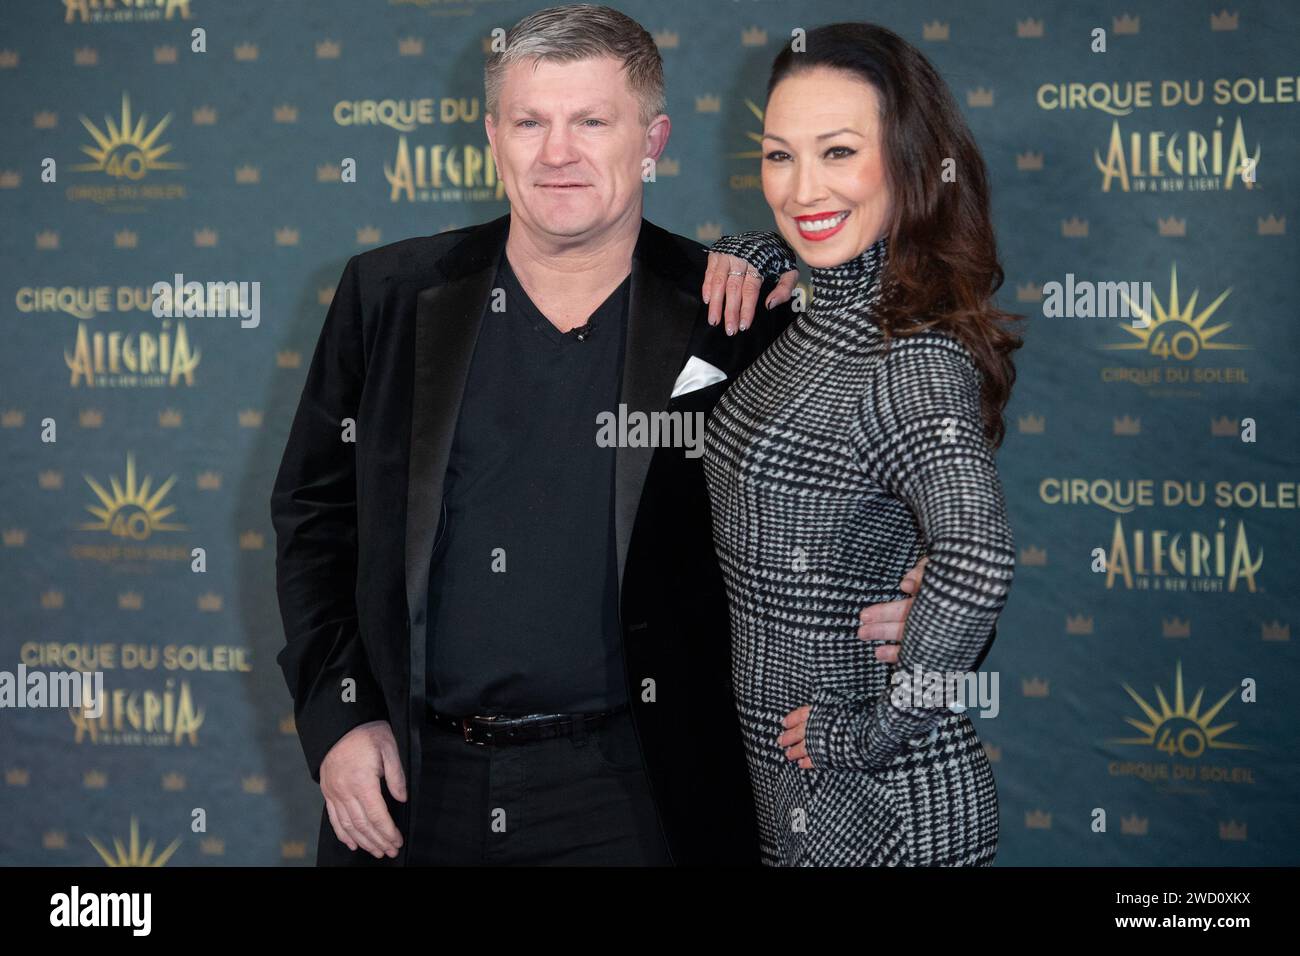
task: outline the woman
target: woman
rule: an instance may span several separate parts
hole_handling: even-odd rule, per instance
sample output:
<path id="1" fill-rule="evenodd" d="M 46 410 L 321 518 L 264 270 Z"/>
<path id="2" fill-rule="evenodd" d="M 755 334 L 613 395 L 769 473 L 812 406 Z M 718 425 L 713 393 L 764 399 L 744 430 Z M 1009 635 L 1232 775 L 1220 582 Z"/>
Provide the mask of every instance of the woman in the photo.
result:
<path id="1" fill-rule="evenodd" d="M 983 161 L 949 91 L 925 58 L 897 35 L 876 25 L 840 24 L 809 31 L 804 52 L 780 52 L 768 80 L 761 183 L 781 234 L 812 269 L 812 303 L 720 399 L 707 425 L 705 462 L 718 551 L 730 598 L 734 686 L 759 817 L 764 862 L 771 865 L 988 865 L 997 849 L 998 805 L 991 768 L 969 715 L 894 680 L 970 673 L 981 662 L 1014 573 L 1014 550 L 993 453 L 1003 434 L 1002 414 L 1015 375 L 1008 354 L 1020 344 L 991 300 L 1000 283 Z M 929 560 L 906 624 L 896 668 L 861 653 L 857 608 L 904 597 L 895 585 L 923 553 Z M 720 239 L 712 257 L 705 298 L 737 295 L 746 262 L 769 274 L 794 268 L 791 250 L 772 233 Z"/>

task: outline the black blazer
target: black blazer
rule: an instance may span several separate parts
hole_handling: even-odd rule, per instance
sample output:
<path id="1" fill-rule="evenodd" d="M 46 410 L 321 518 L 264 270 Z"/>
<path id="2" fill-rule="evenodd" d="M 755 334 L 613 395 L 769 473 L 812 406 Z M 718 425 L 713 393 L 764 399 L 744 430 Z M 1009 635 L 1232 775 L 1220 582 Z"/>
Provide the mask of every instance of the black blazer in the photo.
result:
<path id="1" fill-rule="evenodd" d="M 396 860 L 377 860 L 338 841 L 322 810 L 317 864 L 403 865 L 417 827 L 424 708 L 428 574 L 442 510 L 443 481 L 472 351 L 510 225 L 508 215 L 483 225 L 390 244 L 352 257 L 345 268 L 316 347 L 273 490 L 270 507 L 277 540 L 277 592 L 287 643 L 277 658 L 294 699 L 297 728 L 313 780 L 329 748 L 351 728 L 381 718 L 393 727 L 408 782 L 408 801 L 399 803 L 380 787 L 405 843 Z M 751 792 L 730 686 L 729 621 L 723 580 L 716 561 L 702 458 L 688 458 L 681 448 L 619 448 L 616 453 L 615 519 L 624 657 L 632 712 L 660 818 L 675 863 L 757 863 L 758 849 Z M 709 324 L 699 294 L 707 259 L 706 248 L 643 220 L 633 262 L 621 400 L 631 410 L 709 412 L 723 391 L 794 318 L 787 304 L 769 312 L 760 304 L 752 327 L 731 337 Z M 728 380 L 669 400 L 675 380 L 692 354 L 726 372 Z M 344 418 L 355 420 L 355 442 L 343 442 Z M 654 700 L 643 701 L 645 680 L 653 680 Z"/>

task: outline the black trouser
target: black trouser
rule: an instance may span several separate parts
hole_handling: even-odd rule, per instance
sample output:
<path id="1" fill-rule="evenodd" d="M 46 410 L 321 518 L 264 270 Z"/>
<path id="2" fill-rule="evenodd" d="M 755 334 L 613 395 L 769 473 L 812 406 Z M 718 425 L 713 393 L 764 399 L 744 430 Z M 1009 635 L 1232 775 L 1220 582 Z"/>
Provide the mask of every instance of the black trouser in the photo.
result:
<path id="1" fill-rule="evenodd" d="M 498 746 L 479 746 L 454 733 L 427 723 L 422 730 L 423 763 L 418 821 L 408 863 L 419 865 L 669 865 L 670 861 L 647 781 L 630 713 L 625 709 L 599 723 L 570 736 Z"/>

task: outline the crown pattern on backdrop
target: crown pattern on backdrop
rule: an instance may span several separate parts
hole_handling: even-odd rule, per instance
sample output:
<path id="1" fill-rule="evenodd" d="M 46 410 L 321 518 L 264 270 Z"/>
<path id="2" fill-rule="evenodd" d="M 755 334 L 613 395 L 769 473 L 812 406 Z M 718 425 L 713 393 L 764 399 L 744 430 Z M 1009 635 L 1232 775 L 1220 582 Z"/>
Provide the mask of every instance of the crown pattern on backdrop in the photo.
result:
<path id="1" fill-rule="evenodd" d="M 136 249 L 138 246 L 139 235 L 134 231 L 129 229 L 123 229 L 114 233 L 114 247 L 121 249 Z"/>
<path id="2" fill-rule="evenodd" d="M 212 248 L 217 246 L 219 240 L 218 233 L 213 229 L 208 226 L 193 232 L 193 242 L 195 247 L 200 248 Z"/>
<path id="3" fill-rule="evenodd" d="M 301 353 L 294 350 L 283 350 L 276 353 L 276 366 L 280 368 L 295 369 L 301 367 Z"/>
<path id="4" fill-rule="evenodd" d="M 1225 822 L 1219 822 L 1218 827 L 1220 840 L 1229 841 L 1245 842 L 1247 839 L 1247 825 L 1234 820 L 1230 820 Z"/>
<path id="5" fill-rule="evenodd" d="M 1211 419 L 1210 430 L 1212 437 L 1237 437 L 1239 424 L 1236 420 L 1226 416 L 1219 416 L 1221 417 Z"/>
<path id="6" fill-rule="evenodd" d="M 46 229 L 36 235 L 35 240 L 35 249 L 49 251 L 60 249 L 60 237 L 57 231 Z"/>
<path id="7" fill-rule="evenodd" d="M 1169 218 L 1157 218 L 1158 233 L 1160 236 L 1171 237 L 1186 237 L 1186 218 L 1180 219 L 1171 215 Z"/>
<path id="8" fill-rule="evenodd" d="M 1035 676 L 1027 679 L 1022 679 L 1021 683 L 1022 687 L 1022 696 L 1029 698 L 1045 698 L 1049 696 L 1049 682 L 1039 677 Z"/>
<path id="9" fill-rule="evenodd" d="M 1180 618 L 1176 616 L 1168 619 L 1161 617 L 1162 636 L 1166 638 L 1189 638 L 1191 634 L 1191 624 L 1190 619 Z"/>
<path id="10" fill-rule="evenodd" d="M 766 31 L 754 25 L 743 30 L 741 34 L 741 45 L 744 47 L 758 47 L 765 46 L 768 41 L 768 36 Z"/>
<path id="11" fill-rule="evenodd" d="M 16 170 L 4 170 L 0 172 L 0 188 L 12 189 L 20 187 L 21 182 L 21 173 Z"/>
<path id="12" fill-rule="evenodd" d="M 657 31 L 652 34 L 652 38 L 659 49 L 678 49 L 680 40 L 677 32 L 666 28 L 665 30 Z"/>
<path id="13" fill-rule="evenodd" d="M 14 50 L 6 49 L 0 51 L 0 69 L 15 69 L 19 66 L 20 60 L 20 54 Z"/>
<path id="14" fill-rule="evenodd" d="M 1018 171 L 1041 171 L 1044 167 L 1044 157 L 1042 152 L 1027 151 L 1016 155 L 1016 166 Z"/>
<path id="15" fill-rule="evenodd" d="M 967 91 L 966 99 L 968 107 L 975 108 L 985 108 L 994 106 L 994 94 L 993 90 L 982 87 L 978 87 Z"/>
<path id="16" fill-rule="evenodd" d="M 40 598 L 40 602 L 42 609 L 49 610 L 61 610 L 65 605 L 65 597 L 61 591 L 55 589 L 51 589 L 41 593 Z"/>
<path id="17" fill-rule="evenodd" d="M 1052 827 L 1052 814 L 1038 809 L 1025 812 L 1025 828 L 1032 829 L 1050 830 Z"/>
<path id="18" fill-rule="evenodd" d="M 284 226 L 276 229 L 274 234 L 276 246 L 298 246 L 300 238 L 300 233 L 298 229 L 293 227 Z"/>
<path id="19" fill-rule="evenodd" d="M 715 94 L 702 94 L 695 97 L 695 111 L 698 113 L 716 113 L 721 111 L 721 101 L 719 96 Z"/>
<path id="20" fill-rule="evenodd" d="M 1210 24 L 1211 30 L 1216 32 L 1233 31 L 1237 30 L 1239 25 L 1239 12 L 1228 12 L 1226 8 L 1217 13 L 1211 13 Z"/>
<path id="21" fill-rule="evenodd" d="M 217 123 L 218 115 L 217 110 L 210 105 L 203 105 L 192 110 L 191 119 L 193 125 L 200 126 L 211 126 Z"/>
<path id="22" fill-rule="evenodd" d="M 5 547 L 22 547 L 26 545 L 27 539 L 27 530 L 19 528 L 5 528 L 2 533 L 3 543 Z"/>
<path id="23" fill-rule="evenodd" d="M 722 233 L 722 229 L 721 225 L 715 222 L 710 221 L 698 225 L 696 229 L 696 235 L 697 241 L 707 244 L 715 241 L 721 237 Z"/>
<path id="24" fill-rule="evenodd" d="M 153 55 L 154 62 L 157 64 L 175 64 L 178 60 L 178 51 L 176 45 L 162 45 L 154 48 Z"/>
<path id="25" fill-rule="evenodd" d="M 1126 414 L 1118 418 L 1113 418 L 1113 434 L 1117 436 L 1138 436 L 1141 432 L 1141 419 Z"/>
<path id="26" fill-rule="evenodd" d="M 1090 635 L 1094 633 L 1094 618 L 1090 615 L 1084 615 L 1080 613 L 1075 615 L 1068 615 L 1066 619 L 1065 628 L 1067 634 L 1074 635 Z"/>
<path id="27" fill-rule="evenodd" d="M 236 61 L 245 62 L 249 62 L 256 61 L 259 56 L 259 50 L 257 45 L 251 42 L 246 41 L 236 45 L 233 49 L 233 56 Z"/>
<path id="28" fill-rule="evenodd" d="M 936 20 L 922 23 L 922 36 L 925 41 L 942 42 L 950 40 L 950 24 Z"/>
<path id="29" fill-rule="evenodd" d="M 238 412 L 238 422 L 241 427 L 252 428 L 260 427 L 263 422 L 263 412 L 259 410 L 249 409 L 243 409 Z"/>
<path id="30" fill-rule="evenodd" d="M 296 123 L 298 120 L 298 108 L 291 104 L 286 103 L 277 105 L 273 108 L 273 118 L 275 123 Z"/>
<path id="31" fill-rule="evenodd" d="M 1043 297 L 1042 285 L 1031 281 L 1016 285 L 1016 299 L 1020 302 L 1038 302 L 1042 301 Z"/>
<path id="32" fill-rule="evenodd" d="M 1086 238 L 1089 234 L 1089 224 L 1088 220 L 1073 216 L 1068 220 L 1061 220 L 1061 233 L 1062 237 L 1071 238 Z"/>
<path id="33" fill-rule="evenodd" d="M 1279 217 L 1275 214 L 1271 214 L 1265 218 L 1261 218 L 1257 219 L 1257 227 L 1258 235 L 1284 235 L 1286 230 L 1286 220 L 1285 216 Z"/>
<path id="34" fill-rule="evenodd" d="M 1271 622 L 1262 622 L 1261 627 L 1261 639 L 1267 641 L 1290 641 L 1290 630 L 1289 623 L 1283 623 L 1275 619 Z"/>
<path id="35" fill-rule="evenodd" d="M 1145 817 L 1140 817 L 1136 813 L 1121 818 L 1121 834 L 1125 835 L 1144 836 L 1148 835 L 1148 828 L 1149 818 Z"/>
<path id="36" fill-rule="evenodd" d="M 265 535 L 255 530 L 249 529 L 241 533 L 239 537 L 239 546 L 241 550 L 260 550 L 264 548 L 265 544 Z"/>
<path id="37" fill-rule="evenodd" d="M 422 38 L 411 36 L 399 38 L 398 43 L 398 50 L 399 56 L 419 57 L 423 55 L 424 51 L 424 42 Z"/>
<path id="38" fill-rule="evenodd" d="M 117 603 L 119 610 L 137 611 L 143 608 L 143 599 L 140 593 L 132 591 L 119 593 Z"/>
<path id="39" fill-rule="evenodd" d="M 315 43 L 315 54 L 317 59 L 338 59 L 341 54 L 341 44 L 337 41 L 330 39 L 325 39 Z"/>
<path id="40" fill-rule="evenodd" d="M 1135 16 L 1125 13 L 1120 16 L 1112 18 L 1112 32 L 1116 35 L 1137 35 L 1140 31 L 1140 17 Z"/>
<path id="41" fill-rule="evenodd" d="M 63 488 L 63 477 L 62 473 L 56 470 L 45 470 L 38 473 L 38 483 L 40 488 L 44 490 L 57 490 Z"/>
<path id="42" fill-rule="evenodd" d="M 52 129 L 57 128 L 58 122 L 58 113 L 47 110 L 42 110 L 33 114 L 33 127 L 36 129 Z"/>
<path id="43" fill-rule="evenodd" d="M 1047 566 L 1048 563 L 1046 550 L 1033 545 L 1029 545 L 1020 550 L 1019 561 L 1022 566 L 1040 567 Z"/>
<path id="44" fill-rule="evenodd" d="M 369 225 L 356 229 L 356 243 L 363 245 L 369 245 L 378 244 L 381 240 L 381 231 L 376 227 Z"/>
<path id="45" fill-rule="evenodd" d="M 94 66 L 98 64 L 99 58 L 97 50 L 90 47 L 77 48 L 74 52 L 74 65 L 81 66 Z"/>
<path id="46" fill-rule="evenodd" d="M 260 183 L 260 167 L 245 164 L 237 167 L 235 171 L 235 182 L 238 184 L 255 184 Z"/>
<path id="47" fill-rule="evenodd" d="M 212 592 L 208 592 L 197 597 L 197 606 L 199 611 L 213 613 L 221 611 L 223 606 L 223 600 L 221 596 Z"/>
<path id="48" fill-rule="evenodd" d="M 1031 414 L 1018 417 L 1018 431 L 1022 434 L 1045 434 L 1045 419 L 1043 415 L 1031 413 Z"/>
<path id="49" fill-rule="evenodd" d="M 1036 19 L 1031 17 L 1024 20 L 1016 20 L 1016 36 L 1019 38 L 1043 38 L 1045 30 L 1044 20 L 1040 19 Z"/>

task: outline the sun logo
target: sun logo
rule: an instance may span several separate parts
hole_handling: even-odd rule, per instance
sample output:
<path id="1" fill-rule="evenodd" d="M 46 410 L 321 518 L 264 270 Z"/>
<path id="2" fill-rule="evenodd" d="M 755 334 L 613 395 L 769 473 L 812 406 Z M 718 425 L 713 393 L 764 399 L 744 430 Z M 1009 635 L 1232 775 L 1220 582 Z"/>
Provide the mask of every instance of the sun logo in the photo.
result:
<path id="1" fill-rule="evenodd" d="M 1222 735 L 1237 726 L 1237 722 L 1212 724 L 1226 703 L 1238 693 L 1237 689 L 1230 690 L 1202 714 L 1201 707 L 1204 688 L 1198 690 L 1189 707 L 1185 702 L 1180 660 L 1176 666 L 1174 703 L 1171 707 L 1162 687 L 1155 688 L 1159 709 L 1146 701 L 1126 682 L 1122 685 L 1145 714 L 1146 721 L 1126 716 L 1125 721 L 1142 732 L 1143 736 L 1134 738 L 1112 738 L 1111 743 L 1153 746 L 1170 757 L 1197 758 L 1208 749 L 1254 750 L 1253 746 L 1221 740 Z"/>
<path id="2" fill-rule="evenodd" d="M 761 159 L 763 155 L 761 145 L 763 137 L 761 131 L 764 120 L 764 110 L 747 97 L 744 103 L 757 119 L 760 127 L 760 132 L 746 131 L 745 137 L 755 143 L 761 148 L 731 153 L 731 158 L 752 159 Z"/>
<path id="3" fill-rule="evenodd" d="M 130 828 L 129 847 L 124 847 L 120 838 L 114 837 L 113 841 L 115 853 L 110 853 L 99 840 L 92 836 L 86 836 L 89 841 L 108 867 L 163 867 L 182 843 L 180 838 L 175 839 L 160 853 L 155 857 L 154 853 L 155 841 L 151 840 L 141 849 L 137 817 L 132 816 Z"/>
<path id="4" fill-rule="evenodd" d="M 1199 290 L 1194 290 L 1185 304 L 1180 304 L 1175 263 L 1171 269 L 1171 280 L 1168 309 L 1164 307 L 1156 296 L 1152 295 L 1152 316 L 1125 292 L 1124 296 L 1135 319 L 1132 323 L 1121 323 L 1121 327 L 1138 341 L 1103 345 L 1104 350 L 1140 350 L 1161 358 L 1173 358 L 1184 361 L 1193 360 L 1201 350 L 1247 350 L 1250 346 L 1210 341 L 1229 326 L 1230 322 L 1208 327 L 1209 320 L 1232 291 L 1230 286 L 1197 314 L 1196 309 Z"/>
<path id="5" fill-rule="evenodd" d="M 123 92 L 120 120 L 116 123 L 106 114 L 102 132 L 82 114 L 79 118 L 97 145 L 81 145 L 82 151 L 93 158 L 94 162 L 71 166 L 74 171 L 104 172 L 113 177 L 139 180 L 152 170 L 175 169 L 184 168 L 183 164 L 161 161 L 161 157 L 173 148 L 170 144 L 155 145 L 159 137 L 171 121 L 172 113 L 168 114 L 146 133 L 147 113 L 133 121 L 128 95 Z"/>
<path id="6" fill-rule="evenodd" d="M 176 510 L 174 506 L 159 507 L 176 480 L 176 475 L 171 476 L 156 489 L 151 491 L 152 477 L 145 476 L 143 482 L 137 484 L 134 454 L 128 454 L 125 486 L 115 477 L 110 478 L 111 494 L 87 474 L 83 476 L 99 499 L 102 506 L 87 505 L 86 509 L 99 520 L 80 525 L 82 530 L 108 531 L 116 536 L 142 541 L 156 531 L 173 531 L 186 530 L 184 525 L 163 523 Z"/>

